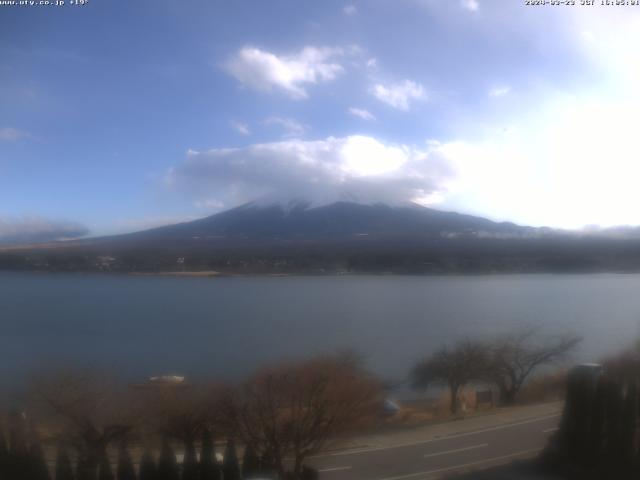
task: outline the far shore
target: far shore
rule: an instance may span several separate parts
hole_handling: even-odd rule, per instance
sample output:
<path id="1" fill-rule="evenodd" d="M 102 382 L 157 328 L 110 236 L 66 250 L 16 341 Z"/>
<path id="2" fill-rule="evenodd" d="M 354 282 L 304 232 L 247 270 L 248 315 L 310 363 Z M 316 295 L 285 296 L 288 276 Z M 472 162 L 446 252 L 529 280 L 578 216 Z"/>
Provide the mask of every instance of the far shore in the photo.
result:
<path id="1" fill-rule="evenodd" d="M 130 275 L 137 276 L 161 276 L 184 277 L 225 277 L 246 276 L 250 276 L 247 274 L 241 274 L 227 273 L 216 271 L 164 271 L 162 272 L 131 272 Z M 280 277 L 292 276 L 290 274 L 284 273 L 268 273 L 263 276 Z"/>
<path id="2" fill-rule="evenodd" d="M 229 276 L 217 271 L 164 271 L 162 272 L 132 272 L 129 274 L 136 276 L 167 276 L 190 277 L 206 277 Z"/>
<path id="3" fill-rule="evenodd" d="M 0 269 L 0 273 L 9 273 L 13 272 L 26 273 L 54 274 L 73 274 L 116 275 L 143 277 L 172 277 L 197 278 L 262 277 L 342 277 L 346 276 L 355 277 L 361 276 L 396 277 L 449 277 L 520 276 L 555 275 L 559 276 L 570 275 L 580 276 L 585 275 L 640 275 L 640 270 L 606 270 L 572 271 L 520 270 L 510 271 L 506 270 L 466 271 L 410 272 L 378 271 L 320 271 L 272 272 L 241 272 L 208 270 L 198 271 L 145 271 L 91 270 L 87 269 L 67 270 L 43 269 Z"/>

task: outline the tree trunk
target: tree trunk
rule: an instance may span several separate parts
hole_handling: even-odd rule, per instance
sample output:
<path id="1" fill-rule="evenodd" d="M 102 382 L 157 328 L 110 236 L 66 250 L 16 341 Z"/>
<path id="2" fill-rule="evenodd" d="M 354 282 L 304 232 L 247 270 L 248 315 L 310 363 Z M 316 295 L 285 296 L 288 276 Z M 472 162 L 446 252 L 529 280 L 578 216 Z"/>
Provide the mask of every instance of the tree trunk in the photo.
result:
<path id="1" fill-rule="evenodd" d="M 293 475 L 293 479 L 296 480 L 300 480 L 301 478 L 302 466 L 302 458 L 298 455 L 296 455 L 294 463 Z"/>
<path id="2" fill-rule="evenodd" d="M 78 480 L 96 480 L 97 478 L 98 463 L 97 454 L 94 452 L 89 451 L 85 451 L 80 453 L 78 460 L 77 467 L 77 471 L 76 475 Z"/>
<path id="3" fill-rule="evenodd" d="M 283 460 L 281 456 L 277 453 L 274 457 L 276 465 L 275 465 L 279 478 L 284 479 L 286 478 L 286 470 L 283 464 Z"/>
<path id="4" fill-rule="evenodd" d="M 501 385 L 503 386 L 499 386 L 501 403 L 505 405 L 512 405 L 515 401 L 516 395 L 516 391 L 512 388 L 507 387 L 506 385 Z"/>
<path id="5" fill-rule="evenodd" d="M 451 396 L 450 401 L 450 408 L 451 414 L 455 415 L 456 414 L 458 413 L 458 396 L 459 386 L 454 384 L 450 384 L 450 392 Z"/>

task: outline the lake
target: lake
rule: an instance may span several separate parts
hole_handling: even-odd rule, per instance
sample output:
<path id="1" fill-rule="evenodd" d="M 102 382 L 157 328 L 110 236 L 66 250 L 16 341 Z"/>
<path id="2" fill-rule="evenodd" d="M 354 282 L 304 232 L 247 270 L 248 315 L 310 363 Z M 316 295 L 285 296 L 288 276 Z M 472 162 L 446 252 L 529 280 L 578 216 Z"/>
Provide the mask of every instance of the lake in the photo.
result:
<path id="1" fill-rule="evenodd" d="M 575 361 L 592 361 L 607 352 L 623 347 L 634 341 L 640 333 L 640 275 L 599 274 L 595 275 L 398 276 L 264 277 L 191 278 L 66 274 L 5 273 L 0 273 L 0 380 L 5 383 L 24 378 L 25 374 L 41 366 L 67 362 L 121 369 L 133 381 L 164 373 L 237 379 L 263 364 L 285 358 L 298 358 L 321 352 L 345 348 L 355 349 L 365 357 L 368 367 L 389 380 L 403 379 L 413 363 L 445 342 L 461 338 L 506 333 L 525 326 L 537 326 L 543 334 L 576 333 L 584 336 L 584 343 L 574 357 Z"/>

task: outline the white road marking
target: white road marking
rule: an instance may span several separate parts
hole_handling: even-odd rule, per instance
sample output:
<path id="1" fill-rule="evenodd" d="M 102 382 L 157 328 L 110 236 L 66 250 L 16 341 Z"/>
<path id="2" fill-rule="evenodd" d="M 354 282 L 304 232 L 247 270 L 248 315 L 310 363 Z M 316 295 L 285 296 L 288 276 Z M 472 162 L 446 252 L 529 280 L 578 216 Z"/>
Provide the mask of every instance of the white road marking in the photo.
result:
<path id="1" fill-rule="evenodd" d="M 542 429 L 542 433 L 548 433 L 553 432 L 558 430 L 558 427 L 553 427 L 555 428 L 551 428 L 543 430 Z"/>
<path id="2" fill-rule="evenodd" d="M 318 455 L 312 458 L 321 458 L 339 456 L 344 456 L 372 452 L 413 446 L 420 445 L 478 434 L 533 423 L 561 416 L 561 413 L 557 413 L 513 423 L 501 425 L 473 431 L 450 435 L 432 439 L 414 442 L 410 442 L 402 443 L 386 446 L 357 449 Z"/>
<path id="3" fill-rule="evenodd" d="M 458 465 L 456 466 L 442 468 L 405 475 L 399 476 L 387 477 L 378 480 L 401 480 L 432 475 L 438 473 L 442 473 L 448 471 L 456 470 L 486 463 L 494 462 L 541 451 L 541 449 L 531 449 L 529 450 L 525 450 L 502 456 L 490 458 Z"/>
<path id="4" fill-rule="evenodd" d="M 488 443 L 484 443 L 482 444 L 466 447 L 435 453 L 429 454 L 424 455 L 424 458 L 428 458 L 443 455 L 455 453 L 469 450 L 481 448 L 489 446 L 488 445 Z"/>
<path id="5" fill-rule="evenodd" d="M 326 473 L 327 472 L 340 471 L 349 470 L 353 467 L 349 466 L 345 466 L 343 467 L 336 467 L 323 469 L 319 469 L 318 472 Z"/>

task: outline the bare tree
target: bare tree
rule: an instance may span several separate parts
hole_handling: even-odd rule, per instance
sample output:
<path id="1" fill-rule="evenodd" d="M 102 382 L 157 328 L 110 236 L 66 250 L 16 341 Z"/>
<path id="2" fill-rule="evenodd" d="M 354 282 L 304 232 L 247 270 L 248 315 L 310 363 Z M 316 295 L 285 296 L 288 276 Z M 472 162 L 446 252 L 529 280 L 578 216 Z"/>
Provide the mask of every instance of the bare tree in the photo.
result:
<path id="1" fill-rule="evenodd" d="M 240 433 L 246 441 L 271 457 L 278 474 L 284 479 L 287 468 L 287 458 L 291 458 L 290 478 L 297 480 L 301 478 L 305 459 L 323 449 L 331 439 L 371 418 L 380 401 L 380 390 L 378 382 L 364 372 L 352 358 L 342 355 L 321 356 L 301 364 L 291 364 L 263 370 L 250 379 L 238 392 L 235 411 Z"/>
<path id="2" fill-rule="evenodd" d="M 202 433 L 204 429 L 214 430 L 222 421 L 221 406 L 226 393 L 226 386 L 216 383 L 193 383 L 176 386 L 159 384 L 151 388 L 141 389 L 136 392 L 136 402 L 145 412 L 145 424 L 152 432 L 181 440 L 187 444 L 193 444 Z"/>
<path id="3" fill-rule="evenodd" d="M 134 415 L 127 407 L 126 399 L 121 387 L 105 373 L 91 370 L 66 371 L 52 372 L 34 379 L 29 397 L 31 409 L 38 415 L 42 416 L 64 437 L 77 448 L 80 462 L 84 469 L 94 473 L 106 448 L 111 444 L 124 438 L 134 425 Z"/>
<path id="4" fill-rule="evenodd" d="M 487 360 L 487 349 L 483 343 L 466 340 L 458 343 L 451 347 L 442 347 L 430 356 L 416 364 L 412 370 L 411 375 L 414 387 L 420 389 L 425 389 L 434 384 L 445 385 L 449 388 L 451 397 L 450 402 L 450 412 L 455 415 L 459 409 L 458 395 L 461 388 L 468 383 L 481 378 L 485 371 Z"/>
<path id="5" fill-rule="evenodd" d="M 152 436 L 159 433 L 166 439 L 179 439 L 184 445 L 183 469 L 182 478 L 186 480 L 200 477 L 198 461 L 196 450 L 196 439 L 206 431 L 218 431 L 222 429 L 221 410 L 220 406 L 226 390 L 225 386 L 215 383 L 161 384 L 149 385 L 145 388 L 139 389 L 136 393 L 136 400 L 143 405 L 146 411 L 146 417 L 145 425 L 147 432 Z"/>
<path id="6" fill-rule="evenodd" d="M 563 360 L 581 341 L 580 337 L 569 335 L 562 336 L 558 338 L 544 340 L 536 337 L 536 331 L 532 329 L 527 329 L 519 333 L 502 337 L 494 340 L 490 346 L 489 360 L 485 377 L 489 381 L 495 383 L 500 392 L 501 401 L 507 404 L 513 403 L 523 385 L 532 372 L 543 365 L 549 365 Z"/>

